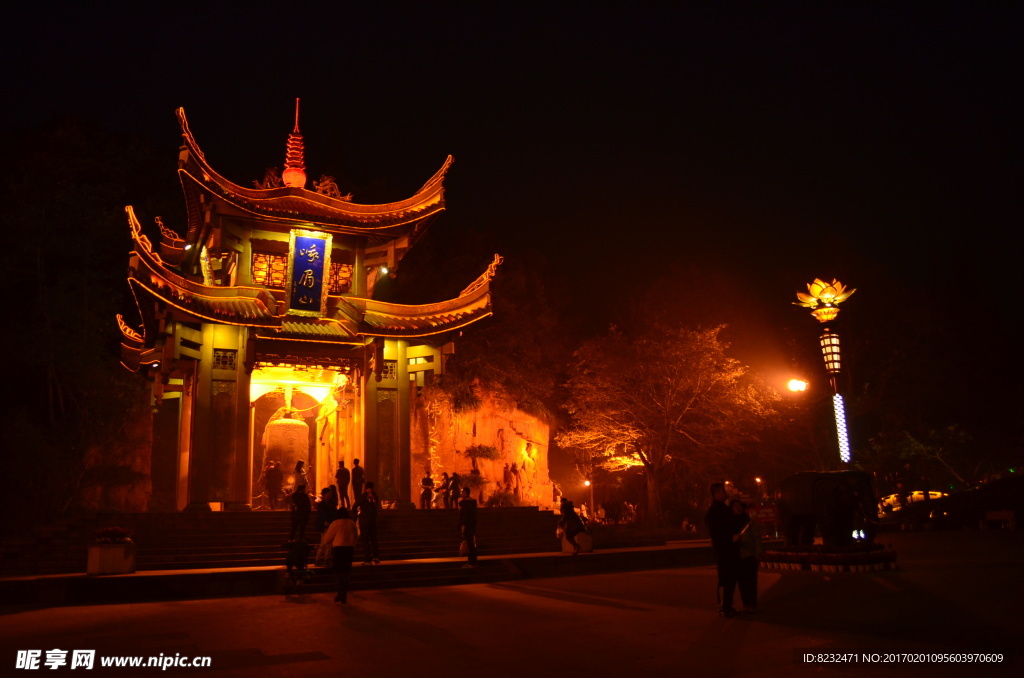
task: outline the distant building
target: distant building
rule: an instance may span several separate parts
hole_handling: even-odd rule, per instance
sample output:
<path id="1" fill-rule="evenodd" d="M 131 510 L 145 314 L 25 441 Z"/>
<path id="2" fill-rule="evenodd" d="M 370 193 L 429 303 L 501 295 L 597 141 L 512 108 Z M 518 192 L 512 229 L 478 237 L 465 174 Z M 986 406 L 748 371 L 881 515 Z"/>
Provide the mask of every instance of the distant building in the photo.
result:
<path id="1" fill-rule="evenodd" d="M 184 236 L 159 223 L 162 237 L 157 247 L 146 237 L 131 207 L 126 208 L 133 241 L 128 280 L 137 302 L 142 325 L 131 326 L 120 316 L 123 366 L 149 377 L 154 409 L 150 510 L 201 510 L 216 502 L 226 509 L 245 510 L 259 493 L 258 479 L 269 460 L 282 462 L 287 479 L 297 459 L 306 460 L 311 491 L 332 483 L 340 459 L 350 468 L 359 458 L 386 501 L 410 502 L 423 470 L 411 467 L 410 439 L 411 403 L 429 375 L 443 372 L 450 333 L 492 314 L 489 285 L 500 257 L 456 298 L 425 305 L 401 305 L 373 300 L 374 284 L 396 266 L 413 242 L 445 208 L 443 182 L 452 157 L 409 199 L 371 206 L 340 195 L 334 180 L 325 177 L 308 190 L 297 114 L 282 175 L 271 172 L 253 189 L 235 184 L 215 172 L 191 134 L 183 109 L 177 110 L 184 140 L 177 165 L 189 217 Z"/>

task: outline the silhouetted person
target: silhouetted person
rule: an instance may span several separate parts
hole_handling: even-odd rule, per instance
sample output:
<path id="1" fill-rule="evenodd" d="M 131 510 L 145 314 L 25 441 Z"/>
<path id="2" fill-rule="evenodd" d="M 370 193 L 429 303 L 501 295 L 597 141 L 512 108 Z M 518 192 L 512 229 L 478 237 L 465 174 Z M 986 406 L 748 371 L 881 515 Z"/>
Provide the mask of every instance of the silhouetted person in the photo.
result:
<path id="1" fill-rule="evenodd" d="M 434 483 L 428 471 L 421 481 L 420 509 L 428 509 L 430 508 L 433 495 L 433 487 Z"/>
<path id="2" fill-rule="evenodd" d="M 363 550 L 364 564 L 380 564 L 377 531 L 377 516 L 379 508 L 379 500 L 375 492 L 373 482 L 366 482 L 364 490 L 356 502 L 356 508 L 358 512 L 358 526 Z"/>
<path id="3" fill-rule="evenodd" d="M 450 484 L 450 479 L 447 472 L 443 472 L 439 482 L 439 491 L 441 495 L 443 508 L 451 508 L 451 500 L 449 484 Z"/>
<path id="4" fill-rule="evenodd" d="M 353 489 L 353 497 L 357 502 L 363 493 L 365 479 L 364 469 L 360 464 L 360 459 L 353 459 L 353 467 L 351 471 L 351 478 Z"/>
<path id="5" fill-rule="evenodd" d="M 752 613 L 756 611 L 758 594 L 758 561 L 762 547 L 760 529 L 758 524 L 750 519 L 743 501 L 736 499 L 730 502 L 730 508 L 736 520 L 736 526 L 739 530 L 737 543 L 739 547 L 739 558 L 737 568 L 737 582 L 744 613 Z"/>
<path id="6" fill-rule="evenodd" d="M 286 570 L 293 583 L 296 583 L 300 578 L 306 581 L 309 579 L 307 569 L 310 547 L 306 540 L 300 537 L 298 540 L 291 540 L 285 545 L 286 551 Z"/>
<path id="7" fill-rule="evenodd" d="M 479 502 L 483 502 L 483 486 L 484 484 L 479 470 L 475 468 L 470 470 L 470 475 L 467 486 L 470 487 L 475 487 L 479 489 L 477 498 Z"/>
<path id="8" fill-rule="evenodd" d="M 739 531 L 736 527 L 738 521 L 726 504 L 727 495 L 723 483 L 714 483 L 710 488 L 713 500 L 705 518 L 706 523 L 716 558 L 718 573 L 718 590 L 721 596 L 720 605 L 720 613 L 728 618 L 736 615 L 733 601 L 737 580 L 737 573 L 739 562 L 739 545 L 734 538 Z"/>
<path id="9" fill-rule="evenodd" d="M 351 473 L 345 466 L 343 459 L 338 465 L 338 469 L 335 474 L 336 484 L 341 507 L 351 507 L 348 493 L 351 479 Z"/>
<path id="10" fill-rule="evenodd" d="M 475 537 L 477 525 L 477 502 L 470 497 L 470 491 L 467 487 L 462 489 L 459 505 L 459 518 L 458 525 L 461 538 L 467 545 L 468 563 L 463 567 L 477 567 L 477 554 Z"/>
<path id="11" fill-rule="evenodd" d="M 576 536 L 580 533 L 584 531 L 585 527 L 582 521 L 575 511 L 573 502 L 562 496 L 560 503 L 560 508 L 561 518 L 558 525 L 563 529 L 564 536 L 573 548 L 573 555 L 578 555 L 580 551 L 580 547 L 576 540 Z"/>
<path id="12" fill-rule="evenodd" d="M 280 497 L 284 478 L 280 462 L 275 462 L 268 467 L 265 473 L 265 490 L 267 494 L 271 510 L 276 510 L 278 501 Z"/>
<path id="13" fill-rule="evenodd" d="M 461 495 L 461 478 L 457 472 L 453 472 L 449 481 L 449 493 L 450 499 L 453 508 L 458 508 Z"/>
<path id="14" fill-rule="evenodd" d="M 510 468 L 507 461 L 504 466 L 503 473 L 503 481 L 504 489 L 507 493 L 512 491 L 512 476 Z"/>
<path id="15" fill-rule="evenodd" d="M 315 531 L 321 532 L 335 519 L 337 512 L 337 498 L 333 485 L 323 488 L 316 506 Z"/>
<path id="16" fill-rule="evenodd" d="M 295 540 L 297 533 L 299 540 L 304 540 L 305 532 L 309 516 L 312 510 L 311 503 L 309 497 L 306 493 L 305 488 L 301 487 L 290 495 L 291 507 L 291 530 L 289 540 Z"/>
<path id="17" fill-rule="evenodd" d="M 304 461 L 301 460 L 297 461 L 293 472 L 294 476 L 294 492 L 300 492 L 307 493 L 308 481 Z"/>
<path id="18" fill-rule="evenodd" d="M 330 543 L 332 548 L 332 559 L 337 587 L 335 602 L 347 603 L 347 592 L 357 534 L 356 526 L 351 517 L 347 508 L 343 507 L 338 509 L 336 518 L 330 525 L 323 538 L 323 543 Z"/>

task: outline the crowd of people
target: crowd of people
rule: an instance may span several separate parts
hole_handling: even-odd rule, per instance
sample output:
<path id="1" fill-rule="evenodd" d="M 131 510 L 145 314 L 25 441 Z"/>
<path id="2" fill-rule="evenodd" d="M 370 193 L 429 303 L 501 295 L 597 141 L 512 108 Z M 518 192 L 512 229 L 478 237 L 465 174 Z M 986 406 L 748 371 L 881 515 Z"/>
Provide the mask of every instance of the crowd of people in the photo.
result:
<path id="1" fill-rule="evenodd" d="M 313 504 L 308 488 L 309 483 L 303 460 L 297 462 L 292 473 L 293 481 L 288 497 L 291 519 L 291 528 L 287 545 L 286 568 L 293 582 L 309 578 L 306 567 L 311 547 L 305 536 L 310 516 L 315 512 L 314 530 L 321 535 L 316 557 L 317 565 L 332 568 L 336 578 L 337 592 L 334 602 L 347 603 L 347 592 L 357 539 L 360 543 L 364 565 L 376 565 L 380 563 L 377 523 L 381 503 L 373 482 L 365 480 L 365 472 L 356 458 L 350 470 L 341 461 L 335 475 L 335 484 L 323 488 Z M 476 535 L 476 500 L 470 497 L 470 488 L 463 485 L 457 473 L 443 475 L 442 491 L 445 508 L 459 508 L 457 527 L 460 544 L 460 554 L 467 557 L 466 568 L 477 568 Z M 284 476 L 280 462 L 270 462 L 263 474 L 263 484 L 272 510 L 276 510 L 284 485 Z M 423 489 L 425 495 L 429 487 L 424 484 Z M 353 501 L 348 495 L 351 487 Z"/>
<path id="2" fill-rule="evenodd" d="M 316 503 L 314 529 L 321 534 L 317 565 L 333 567 L 338 591 L 334 602 L 345 603 L 357 539 L 361 542 L 364 565 L 380 564 L 377 523 L 381 503 L 373 483 L 367 481 L 357 458 L 349 470 L 341 461 L 335 476 L 336 484 L 322 488 Z M 742 499 L 729 500 L 723 483 L 711 485 L 712 503 L 704 518 L 716 557 L 718 576 L 718 601 L 721 615 L 735 616 L 734 597 L 738 587 L 744 613 L 756 611 L 758 562 L 762 547 L 759 526 L 750 517 Z M 438 485 L 427 473 L 421 481 L 420 509 L 430 508 L 438 497 L 444 508 L 458 508 L 459 554 L 468 558 L 465 567 L 476 567 L 478 561 L 476 539 L 478 503 L 457 473 L 442 473 Z M 308 483 L 304 462 L 298 460 L 293 471 L 293 488 L 288 497 L 291 510 L 291 527 L 286 564 L 289 572 L 304 573 L 309 551 L 306 533 L 309 518 L 314 509 L 307 487 Z M 580 536 L 587 536 L 585 505 L 579 513 L 571 500 L 561 496 L 558 532 L 577 556 L 581 551 Z M 264 486 L 272 509 L 276 509 L 282 490 L 284 476 L 279 462 L 271 462 L 264 473 Z"/>

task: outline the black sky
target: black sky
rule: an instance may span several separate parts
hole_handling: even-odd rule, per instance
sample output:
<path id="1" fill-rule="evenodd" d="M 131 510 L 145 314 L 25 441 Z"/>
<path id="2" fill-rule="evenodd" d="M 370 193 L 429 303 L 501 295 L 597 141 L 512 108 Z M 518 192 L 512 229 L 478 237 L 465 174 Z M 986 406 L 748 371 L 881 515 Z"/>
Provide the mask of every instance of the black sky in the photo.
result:
<path id="1" fill-rule="evenodd" d="M 331 173 L 370 196 L 408 196 L 451 154 L 457 159 L 447 181 L 449 210 L 430 236 L 456 242 L 468 232 L 484 233 L 508 254 L 540 254 L 565 275 L 576 305 L 595 318 L 678 267 L 698 266 L 735 279 L 753 316 L 812 323 L 789 304 L 798 288 L 815 277 L 838 277 L 861 290 L 848 304 L 849 323 L 860 308 L 899 314 L 942 292 L 932 311 L 945 320 L 946 365 L 974 399 L 987 393 L 1014 397 L 1020 368 L 1006 366 L 1000 333 L 1018 324 L 1007 308 L 1019 266 L 1015 236 L 1021 217 L 1021 5 L 1016 3 L 483 3 L 455 8 L 436 3 L 145 3 L 138 6 L 42 2 L 2 10 L 3 106 L 0 127 L 7 135 L 69 113 L 166 147 L 171 182 L 179 138 L 173 109 L 185 106 L 194 133 L 214 167 L 241 185 L 260 177 L 265 167 L 281 164 L 295 96 L 301 97 L 309 174 Z"/>

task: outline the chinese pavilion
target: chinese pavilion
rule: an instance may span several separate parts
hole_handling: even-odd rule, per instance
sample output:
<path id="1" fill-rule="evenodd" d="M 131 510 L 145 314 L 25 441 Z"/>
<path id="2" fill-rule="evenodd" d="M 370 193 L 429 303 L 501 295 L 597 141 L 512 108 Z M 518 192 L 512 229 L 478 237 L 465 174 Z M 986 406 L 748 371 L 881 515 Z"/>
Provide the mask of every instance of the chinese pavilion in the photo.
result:
<path id="1" fill-rule="evenodd" d="M 327 176 L 308 189 L 297 108 L 295 129 L 288 138 L 285 169 L 250 188 L 232 183 L 214 170 L 192 136 L 183 108 L 177 111 L 183 138 L 177 168 L 187 207 L 187 232 L 182 236 L 157 220 L 162 238 L 157 248 L 147 238 L 131 207 L 125 208 L 134 243 L 127 276 L 141 315 L 141 326 L 132 329 L 120 315 L 123 366 L 149 375 L 154 408 L 151 510 L 205 509 L 211 504 L 229 510 L 249 509 L 262 470 L 269 461 L 281 461 L 287 476 L 298 459 L 306 460 L 311 490 L 331 484 L 340 460 L 348 467 L 359 458 L 384 499 L 408 503 L 421 471 L 410 467 L 410 410 L 425 379 L 443 371 L 450 333 L 491 314 L 489 284 L 500 257 L 456 298 L 422 306 L 387 303 L 372 299 L 375 283 L 393 269 L 416 239 L 445 208 L 443 182 L 452 157 L 410 198 L 387 204 L 357 204 Z"/>

